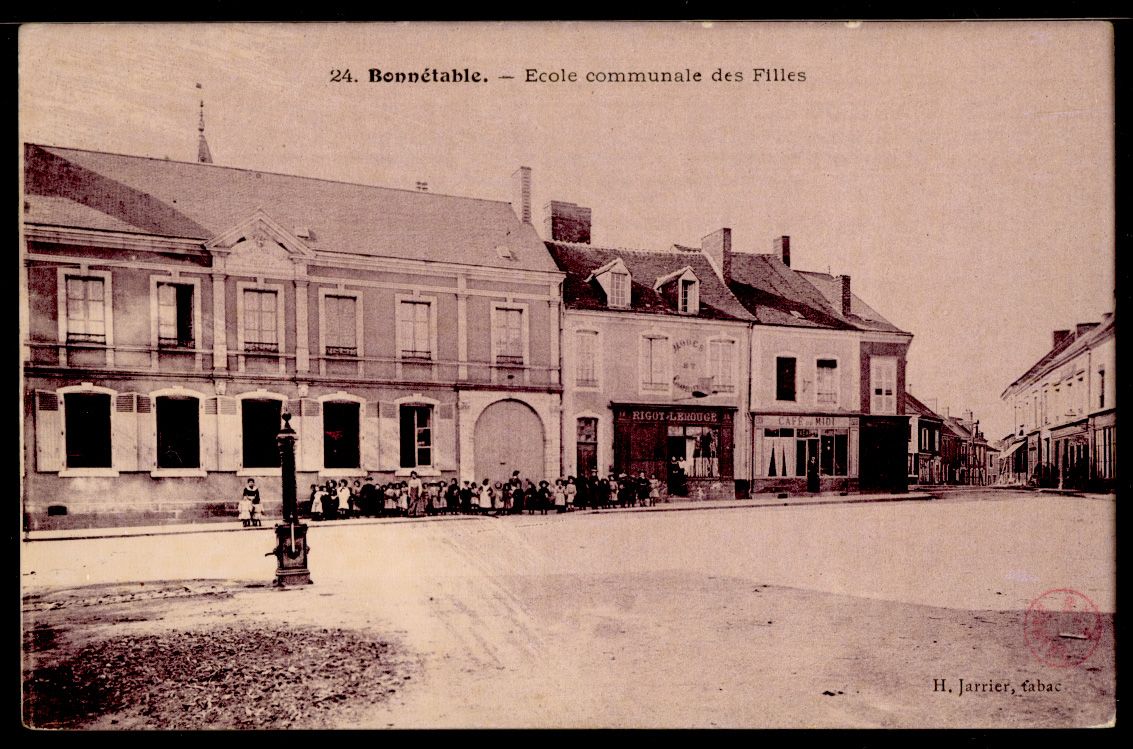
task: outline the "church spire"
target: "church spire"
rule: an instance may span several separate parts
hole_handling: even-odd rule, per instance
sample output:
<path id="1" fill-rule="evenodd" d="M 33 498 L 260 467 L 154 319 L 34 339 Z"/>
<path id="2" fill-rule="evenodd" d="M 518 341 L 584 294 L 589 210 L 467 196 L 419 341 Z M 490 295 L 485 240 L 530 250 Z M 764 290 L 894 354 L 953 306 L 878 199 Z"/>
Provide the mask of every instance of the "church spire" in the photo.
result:
<path id="1" fill-rule="evenodd" d="M 198 162 L 211 164 L 213 161 L 209 147 L 205 138 L 204 131 L 205 127 L 204 120 L 204 102 L 202 98 L 200 101 L 200 109 L 198 129 L 199 133 L 198 148 Z M 201 84 L 197 83 L 197 89 L 202 88 Z"/>

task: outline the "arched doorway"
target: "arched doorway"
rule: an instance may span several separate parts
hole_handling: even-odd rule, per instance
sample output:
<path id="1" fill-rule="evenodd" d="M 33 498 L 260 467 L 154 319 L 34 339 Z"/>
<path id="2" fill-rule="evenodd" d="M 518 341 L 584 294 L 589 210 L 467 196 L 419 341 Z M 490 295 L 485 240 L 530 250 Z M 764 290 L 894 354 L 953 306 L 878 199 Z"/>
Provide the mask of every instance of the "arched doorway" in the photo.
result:
<path id="1" fill-rule="evenodd" d="M 542 423 L 536 412 L 529 406 L 517 400 L 502 400 L 491 404 L 483 411 L 477 421 L 474 434 L 475 456 L 475 476 L 478 481 L 488 478 L 494 482 L 507 480 L 515 470 L 519 470 L 524 479 L 529 478 L 537 484 L 542 479 L 552 480 L 557 477 L 545 477 L 545 442 Z"/>

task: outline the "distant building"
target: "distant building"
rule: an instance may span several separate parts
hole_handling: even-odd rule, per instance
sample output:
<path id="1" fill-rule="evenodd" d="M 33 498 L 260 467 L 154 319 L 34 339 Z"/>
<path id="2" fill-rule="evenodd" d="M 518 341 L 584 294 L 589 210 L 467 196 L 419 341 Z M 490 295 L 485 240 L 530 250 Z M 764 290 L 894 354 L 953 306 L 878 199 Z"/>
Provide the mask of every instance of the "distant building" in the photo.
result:
<path id="1" fill-rule="evenodd" d="M 1015 442 L 1003 451 L 1013 475 L 1025 474 L 1029 483 L 1042 486 L 1068 488 L 1089 488 L 1108 491 L 1113 489 L 1117 475 L 1116 456 L 1116 402 L 1114 316 L 1108 312 L 1100 322 L 1079 324 L 1072 330 L 1054 330 L 1051 349 L 1021 376 L 1005 389 L 1000 397 L 1012 407 L 1016 425 Z"/>
<path id="2" fill-rule="evenodd" d="M 908 474 L 910 483 L 921 484 L 940 484 L 945 482 L 942 458 L 942 435 L 944 419 L 910 393 L 906 393 L 905 398 L 906 408 L 910 421 L 909 454 Z"/>

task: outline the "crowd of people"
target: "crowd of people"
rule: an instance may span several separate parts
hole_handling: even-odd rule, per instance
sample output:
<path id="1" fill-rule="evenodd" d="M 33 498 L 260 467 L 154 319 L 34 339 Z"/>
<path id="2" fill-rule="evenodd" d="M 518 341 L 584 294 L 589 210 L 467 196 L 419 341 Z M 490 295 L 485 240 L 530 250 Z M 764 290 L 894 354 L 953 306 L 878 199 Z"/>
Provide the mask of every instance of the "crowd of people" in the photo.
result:
<path id="1" fill-rule="evenodd" d="M 597 509 L 634 506 L 651 506 L 668 498 L 666 482 L 640 472 L 636 477 L 623 474 L 600 478 L 595 471 L 589 476 L 559 478 L 552 482 L 543 479 L 537 483 L 515 471 L 509 480 L 493 482 L 486 477 L 481 483 L 469 481 L 423 481 L 415 471 L 404 481 L 376 485 L 372 478 L 329 480 L 322 484 L 311 484 L 309 496 L 298 507 L 300 515 L 318 521 L 357 517 L 416 517 L 449 514 L 504 514 L 563 512 L 585 508 Z"/>

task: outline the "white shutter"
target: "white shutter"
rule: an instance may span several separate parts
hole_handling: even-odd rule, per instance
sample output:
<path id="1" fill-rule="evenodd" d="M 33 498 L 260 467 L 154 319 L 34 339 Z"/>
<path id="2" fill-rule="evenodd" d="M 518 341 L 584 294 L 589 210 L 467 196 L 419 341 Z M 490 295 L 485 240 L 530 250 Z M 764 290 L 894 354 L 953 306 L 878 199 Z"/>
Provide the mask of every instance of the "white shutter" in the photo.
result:
<path id="1" fill-rule="evenodd" d="M 133 393 L 118 393 L 112 399 L 111 429 L 112 427 L 111 444 L 113 453 L 112 466 L 119 471 L 137 471 L 139 467 L 139 445 L 138 438 L 139 428 L 144 426 L 136 414 L 137 401 L 144 397 Z"/>
<path id="2" fill-rule="evenodd" d="M 135 429 L 137 452 L 137 462 L 134 470 L 150 471 L 156 469 L 156 415 L 153 401 L 150 397 L 142 395 L 136 395 L 136 424 Z"/>
<path id="3" fill-rule="evenodd" d="M 367 404 L 362 417 L 361 430 L 361 453 L 362 467 L 368 471 L 380 470 L 380 434 L 379 403 L 375 401 Z"/>
<path id="4" fill-rule="evenodd" d="M 398 404 L 383 401 L 379 405 L 379 423 L 378 427 L 379 445 L 379 470 L 392 471 L 400 467 L 399 416 Z"/>
<path id="5" fill-rule="evenodd" d="M 639 340 L 639 386 L 651 381 L 650 346 L 650 339 L 644 337 Z"/>
<path id="6" fill-rule="evenodd" d="M 50 391 L 34 391 L 35 415 L 36 469 L 41 472 L 58 472 L 63 466 L 63 429 L 59 407 L 60 396 Z"/>
<path id="7" fill-rule="evenodd" d="M 298 433 L 297 454 L 297 469 L 301 471 L 318 471 L 322 468 L 323 462 L 321 454 L 322 446 L 322 409 L 319 401 L 310 399 L 302 399 L 299 404 L 299 419 L 292 418 Z"/>
<path id="8" fill-rule="evenodd" d="M 241 430 L 238 404 L 235 398 L 220 395 L 217 399 L 218 412 L 217 416 L 218 452 L 218 470 L 225 471 L 236 471 L 240 464 L 241 438 Z"/>
<path id="9" fill-rule="evenodd" d="M 218 469 L 218 444 L 217 413 L 218 409 L 217 398 L 213 397 L 205 399 L 203 418 L 200 425 L 202 434 L 201 467 L 207 471 L 214 471 Z"/>
<path id="10" fill-rule="evenodd" d="M 433 441 L 434 465 L 440 470 L 453 470 L 457 469 L 456 453 L 455 405 L 451 404 L 443 404 L 434 409 Z"/>

